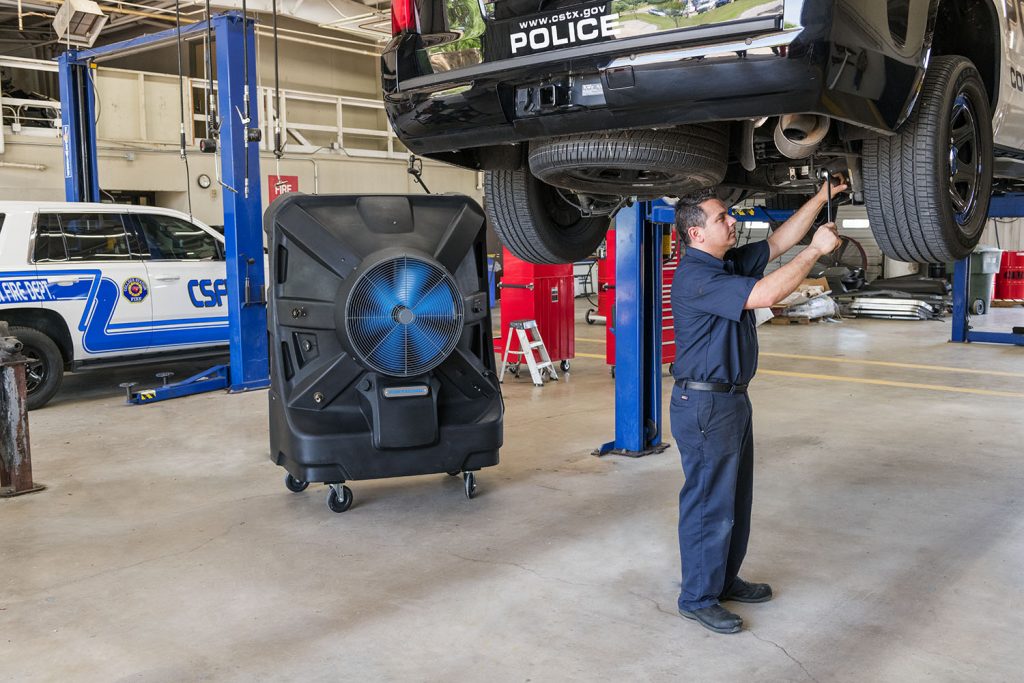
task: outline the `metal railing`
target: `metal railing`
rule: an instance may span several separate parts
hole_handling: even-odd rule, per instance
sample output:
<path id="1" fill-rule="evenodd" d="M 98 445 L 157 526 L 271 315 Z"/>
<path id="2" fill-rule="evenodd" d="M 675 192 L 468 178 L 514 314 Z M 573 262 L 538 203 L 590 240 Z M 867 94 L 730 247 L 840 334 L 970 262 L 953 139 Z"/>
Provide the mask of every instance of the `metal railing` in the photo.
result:
<path id="1" fill-rule="evenodd" d="M 323 150 L 334 150 L 349 157 L 405 160 L 408 154 L 389 125 L 383 103 L 375 99 L 282 89 L 280 120 L 285 153 L 309 156 Z M 171 75 L 98 66 L 93 75 L 98 98 L 101 121 L 98 127 L 98 139 L 107 142 L 176 146 L 178 123 L 176 107 L 147 107 L 147 99 L 162 90 L 177 92 L 177 78 Z M 16 98 L 0 95 L 2 122 L 0 129 L 0 155 L 7 136 L 27 136 L 60 139 L 60 102 L 55 100 Z M 185 85 L 193 121 L 188 142 L 193 147 L 206 133 L 207 80 L 186 78 Z M 272 151 L 274 144 L 274 88 L 259 86 L 253 106 L 259 113 L 263 132 L 260 151 Z M 7 57 L 0 57 L 0 67 L 56 73 L 56 64 L 48 61 Z M 102 121 L 103 116 L 123 117 L 116 125 Z"/>

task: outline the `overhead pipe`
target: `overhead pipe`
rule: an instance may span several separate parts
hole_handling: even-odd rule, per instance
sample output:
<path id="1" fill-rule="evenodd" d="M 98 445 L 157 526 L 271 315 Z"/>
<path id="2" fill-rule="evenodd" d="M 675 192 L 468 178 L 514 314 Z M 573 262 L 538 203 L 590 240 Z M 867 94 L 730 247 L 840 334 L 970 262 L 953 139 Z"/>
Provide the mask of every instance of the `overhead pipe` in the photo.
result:
<path id="1" fill-rule="evenodd" d="M 34 164 L 14 162 L 0 161 L 0 167 L 7 168 L 15 168 L 27 170 L 45 171 L 48 166 L 41 164 Z M 0 144 L 0 153 L 3 153 L 3 146 Z"/>
<path id="2" fill-rule="evenodd" d="M 285 35 L 278 35 L 279 40 L 325 48 L 350 53 L 368 56 L 378 58 L 382 55 L 378 52 L 374 52 L 366 50 L 360 50 L 340 45 L 334 45 L 327 43 L 299 38 Z M 255 35 L 265 37 L 272 37 L 272 32 L 262 31 L 257 28 Z"/>

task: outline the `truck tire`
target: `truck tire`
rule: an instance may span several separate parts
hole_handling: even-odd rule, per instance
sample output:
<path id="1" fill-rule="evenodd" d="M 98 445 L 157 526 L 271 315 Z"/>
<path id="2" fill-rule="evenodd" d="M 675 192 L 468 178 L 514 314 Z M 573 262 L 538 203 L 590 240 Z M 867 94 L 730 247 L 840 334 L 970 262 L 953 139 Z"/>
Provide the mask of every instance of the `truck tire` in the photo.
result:
<path id="1" fill-rule="evenodd" d="M 28 360 L 26 367 L 27 405 L 28 410 L 34 410 L 47 404 L 61 387 L 64 369 L 63 359 L 58 346 L 48 335 L 36 329 L 28 327 L 11 326 L 11 335 L 19 339 L 23 345 L 22 353 Z"/>
<path id="2" fill-rule="evenodd" d="M 867 213 L 876 240 L 886 256 L 906 262 L 935 263 L 959 260 L 971 252 L 979 241 L 986 222 L 991 191 L 993 148 L 989 98 L 980 75 L 970 60 L 959 56 L 934 57 L 928 67 L 914 112 L 894 136 L 866 140 L 863 147 L 863 172 Z"/>
<path id="3" fill-rule="evenodd" d="M 583 259 L 596 251 L 611 224 L 607 215 L 585 216 L 562 196 L 557 189 L 540 181 L 527 171 L 494 170 L 485 173 L 485 209 L 492 226 L 503 245 L 515 256 L 528 262 L 542 264 L 563 264 Z"/>
<path id="4" fill-rule="evenodd" d="M 534 175 L 548 184 L 580 192 L 649 198 L 685 194 L 721 183 L 727 170 L 728 126 L 723 124 L 699 124 L 664 130 L 629 130 L 592 134 L 570 135 L 531 142 L 529 154 L 529 166 Z"/>

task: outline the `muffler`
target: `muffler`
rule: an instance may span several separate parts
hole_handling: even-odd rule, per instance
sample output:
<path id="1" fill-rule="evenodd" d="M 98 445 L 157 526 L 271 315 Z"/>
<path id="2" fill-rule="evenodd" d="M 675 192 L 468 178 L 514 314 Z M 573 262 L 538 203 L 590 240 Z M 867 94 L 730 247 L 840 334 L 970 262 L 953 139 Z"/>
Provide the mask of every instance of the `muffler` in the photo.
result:
<path id="1" fill-rule="evenodd" d="M 777 149 L 785 156 L 792 159 L 803 159 L 813 154 L 821 144 L 830 129 L 830 119 L 826 116 L 811 114 L 790 114 L 781 116 L 774 132 L 774 139 Z"/>

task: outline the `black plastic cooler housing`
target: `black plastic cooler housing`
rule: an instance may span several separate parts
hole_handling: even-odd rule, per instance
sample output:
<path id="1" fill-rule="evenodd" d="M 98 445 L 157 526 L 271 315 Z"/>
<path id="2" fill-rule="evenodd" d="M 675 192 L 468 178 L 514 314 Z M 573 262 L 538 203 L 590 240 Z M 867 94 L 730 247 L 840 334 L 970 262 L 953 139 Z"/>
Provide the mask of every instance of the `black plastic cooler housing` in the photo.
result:
<path id="1" fill-rule="evenodd" d="M 483 211 L 472 199 L 459 195 L 301 195 L 284 195 L 273 202 L 263 218 L 270 251 L 268 321 L 271 355 L 271 388 L 269 394 L 271 459 L 300 481 L 332 483 L 399 476 L 476 470 L 497 464 L 503 436 L 503 407 L 495 370 L 487 292 L 486 248 Z M 350 328 L 349 312 L 360 281 L 370 281 L 373 267 L 411 260 L 444 273 L 448 288 L 459 298 L 451 310 L 461 309 L 458 329 L 452 335 L 453 350 L 428 362 L 435 366 L 413 375 L 380 371 Z M 410 317 L 399 304 L 393 311 L 396 325 Z M 363 284 L 381 297 L 401 296 Z"/>

